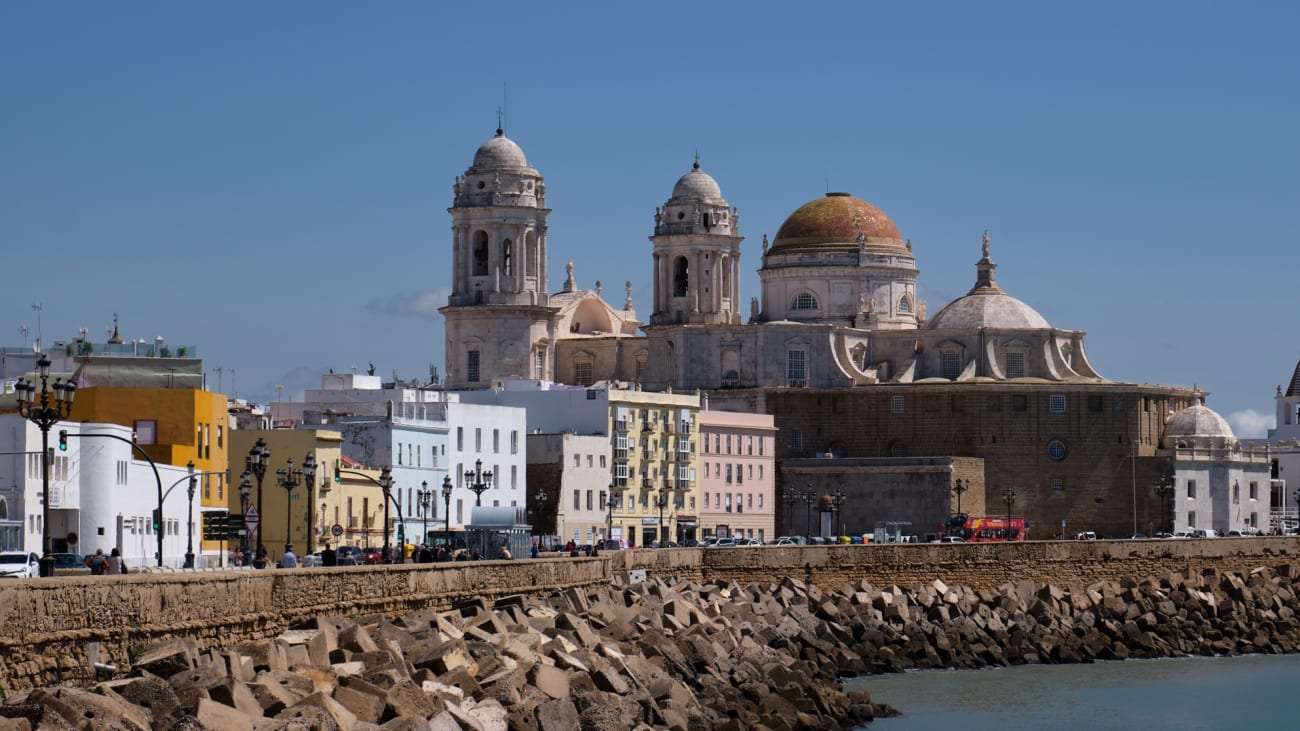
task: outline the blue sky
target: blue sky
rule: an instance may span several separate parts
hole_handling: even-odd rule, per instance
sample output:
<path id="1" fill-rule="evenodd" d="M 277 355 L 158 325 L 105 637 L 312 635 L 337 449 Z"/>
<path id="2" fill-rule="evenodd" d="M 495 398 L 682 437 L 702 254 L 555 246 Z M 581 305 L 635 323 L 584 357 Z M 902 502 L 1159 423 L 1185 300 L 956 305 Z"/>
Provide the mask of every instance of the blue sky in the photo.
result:
<path id="1" fill-rule="evenodd" d="M 116 311 L 126 337 L 196 345 L 215 386 L 257 401 L 318 386 L 320 372 L 375 365 L 380 375 L 413 378 L 444 370 L 440 305 L 447 301 L 452 183 L 494 131 L 503 103 L 508 133 L 547 180 L 552 291 L 573 259 L 580 287 L 601 281 L 615 300 L 629 279 L 640 318 L 648 319 L 652 217 L 695 154 L 742 216 L 742 300 L 758 294 L 758 243 L 799 206 L 831 189 L 848 191 L 883 208 L 913 243 L 929 313 L 971 287 L 983 229 L 989 229 L 1000 284 L 1059 327 L 1087 331 L 1088 356 L 1103 375 L 1116 380 L 1201 387 L 1241 436 L 1257 436 L 1272 423 L 1274 386 L 1288 379 L 1300 353 L 1296 333 L 1298 251 L 1292 218 L 1300 207 L 1300 47 L 1294 40 L 1300 9 L 1293 3 L 733 3 L 107 3 L 5 2 L 0 5 L 0 237 L 9 276 L 0 292 L 0 343 L 19 346 L 40 302 L 44 340 L 71 339 L 84 326 L 100 342 Z"/>

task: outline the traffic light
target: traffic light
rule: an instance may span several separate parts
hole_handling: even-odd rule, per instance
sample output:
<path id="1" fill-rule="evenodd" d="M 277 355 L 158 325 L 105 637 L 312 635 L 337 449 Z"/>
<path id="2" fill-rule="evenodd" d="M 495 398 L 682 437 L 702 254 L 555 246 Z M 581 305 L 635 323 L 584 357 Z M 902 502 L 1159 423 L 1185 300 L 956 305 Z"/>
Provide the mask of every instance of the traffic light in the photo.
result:
<path id="1" fill-rule="evenodd" d="M 334 483 L 341 483 L 341 473 L 339 465 L 336 463 L 334 467 Z"/>
<path id="2" fill-rule="evenodd" d="M 58 449 L 61 451 L 67 451 L 67 446 L 68 434 L 67 430 L 59 430 L 59 440 Z"/>
<path id="3" fill-rule="evenodd" d="M 162 528 L 162 512 L 161 508 L 153 508 L 152 513 L 153 529 L 155 533 L 160 533 Z"/>

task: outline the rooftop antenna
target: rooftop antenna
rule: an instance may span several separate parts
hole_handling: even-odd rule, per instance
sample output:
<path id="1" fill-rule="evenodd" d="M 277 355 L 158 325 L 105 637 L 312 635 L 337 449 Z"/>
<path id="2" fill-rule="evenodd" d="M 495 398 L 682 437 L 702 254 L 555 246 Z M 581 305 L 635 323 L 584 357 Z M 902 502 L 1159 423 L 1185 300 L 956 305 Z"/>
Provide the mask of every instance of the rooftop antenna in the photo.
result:
<path id="1" fill-rule="evenodd" d="M 36 313 L 38 325 L 37 330 L 36 344 L 35 348 L 36 352 L 43 352 L 43 343 L 41 323 L 41 312 L 43 308 L 43 303 L 32 303 L 32 308 Z"/>
<path id="2" fill-rule="evenodd" d="M 697 170 L 700 169 L 699 160 L 699 154 L 697 148 L 694 153 L 694 160 L 693 169 Z"/>
<path id="3" fill-rule="evenodd" d="M 499 125 L 504 132 L 507 119 L 508 105 L 507 82 L 503 81 L 503 91 L 501 112 L 499 121 Z"/>

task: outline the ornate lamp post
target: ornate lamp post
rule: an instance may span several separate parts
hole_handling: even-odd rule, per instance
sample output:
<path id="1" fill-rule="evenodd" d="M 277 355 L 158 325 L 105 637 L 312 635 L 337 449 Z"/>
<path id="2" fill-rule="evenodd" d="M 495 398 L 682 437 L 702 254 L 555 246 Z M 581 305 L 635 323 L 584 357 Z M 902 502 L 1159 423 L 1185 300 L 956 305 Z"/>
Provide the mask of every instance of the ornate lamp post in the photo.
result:
<path id="1" fill-rule="evenodd" d="M 963 493 L 970 489 L 970 480 L 968 479 L 963 482 L 963 480 L 959 478 L 954 480 L 952 491 L 956 496 L 957 500 L 957 507 L 956 514 L 962 514 L 961 503 L 961 497 Z"/>
<path id="2" fill-rule="evenodd" d="M 60 378 L 56 380 L 52 387 L 48 385 L 50 362 L 43 352 L 37 362 L 40 384 L 38 401 L 32 400 L 37 390 L 29 380 L 24 379 L 17 382 L 15 387 L 20 415 L 36 424 L 42 434 L 42 555 L 39 566 L 40 577 L 54 576 L 54 563 L 49 516 L 50 492 L 50 463 L 49 432 L 53 425 L 70 415 L 75 397 L 76 385 Z M 54 395 L 53 404 L 50 398 L 51 389 Z"/>
<path id="3" fill-rule="evenodd" d="M 429 490 L 427 481 L 421 481 L 421 487 L 417 492 L 417 501 L 423 526 L 423 530 L 421 544 L 428 545 L 428 513 L 431 504 L 436 505 L 433 500 L 434 490 Z"/>
<path id="4" fill-rule="evenodd" d="M 239 490 L 241 509 L 241 514 L 246 518 L 247 509 L 250 502 L 252 487 L 248 472 L 244 472 L 241 476 L 241 482 L 239 486 Z M 250 549 L 249 536 L 247 530 L 245 530 L 241 542 L 241 552 L 246 555 Z"/>
<path id="5" fill-rule="evenodd" d="M 614 485 L 612 482 L 609 487 L 606 506 L 607 512 L 607 531 L 604 538 L 608 541 L 612 539 L 612 512 L 615 505 L 615 498 Z"/>
<path id="6" fill-rule="evenodd" d="M 1010 541 L 1012 533 L 1011 525 L 1012 511 L 1012 506 L 1015 504 L 1016 494 L 1013 489 L 1008 488 L 1003 491 L 1002 500 L 1007 506 L 1007 522 L 1005 532 L 1006 540 Z"/>
<path id="7" fill-rule="evenodd" d="M 785 492 L 783 499 L 786 506 L 786 518 L 787 532 L 793 532 L 793 514 L 794 506 L 802 500 L 802 494 L 796 489 L 792 489 Z"/>
<path id="8" fill-rule="evenodd" d="M 481 497 L 482 493 L 491 488 L 493 476 L 492 471 L 483 472 L 481 459 L 475 461 L 475 469 L 465 471 L 464 476 L 468 487 L 476 496 L 476 506 L 481 506 Z"/>
<path id="9" fill-rule="evenodd" d="M 818 499 L 810 483 L 802 496 L 806 506 L 806 531 L 805 536 L 811 544 L 811 507 Z"/>
<path id="10" fill-rule="evenodd" d="M 831 495 L 837 523 L 837 541 L 839 535 L 843 535 L 842 524 L 842 505 L 847 501 L 847 495 L 841 488 Z"/>
<path id="11" fill-rule="evenodd" d="M 255 568 L 265 568 L 265 547 L 262 540 L 263 531 L 261 527 L 264 523 L 263 502 L 263 483 L 269 463 L 270 451 L 263 438 L 259 438 L 250 450 L 246 460 L 246 468 L 245 472 L 254 476 L 257 482 L 257 493 L 256 506 L 259 520 L 257 532 Z"/>
<path id="12" fill-rule="evenodd" d="M 382 468 L 380 476 L 377 482 L 384 496 L 384 538 L 383 555 L 385 561 L 391 561 L 391 546 L 389 537 L 391 524 L 390 519 L 390 509 L 392 482 L 391 468 L 387 466 Z"/>
<path id="13" fill-rule="evenodd" d="M 446 549 L 449 553 L 452 550 L 451 541 L 450 516 L 450 504 L 453 488 L 453 482 L 448 474 L 444 479 L 442 486 L 442 494 L 445 505 L 445 512 L 444 516 Z"/>
<path id="14" fill-rule="evenodd" d="M 669 500 L 666 486 L 660 493 L 656 500 L 659 513 L 659 522 L 657 527 L 657 531 L 659 535 L 659 540 L 658 542 L 661 548 L 667 541 L 667 535 L 664 523 L 664 512 Z"/>
<path id="15" fill-rule="evenodd" d="M 194 463 L 191 459 L 187 464 L 189 475 L 189 480 L 187 488 L 188 498 L 187 525 L 187 548 L 184 559 L 184 568 L 194 569 L 195 565 L 195 555 L 193 549 L 193 501 L 196 490 L 197 482 Z"/>
<path id="16" fill-rule="evenodd" d="M 1162 531 L 1168 533 L 1172 533 L 1172 529 L 1169 523 L 1169 507 L 1176 485 L 1174 478 L 1171 476 L 1165 475 L 1154 481 L 1153 486 L 1161 503 L 1162 517 Z"/>
<path id="17" fill-rule="evenodd" d="M 294 489 L 302 484 L 304 469 L 294 469 L 292 459 L 288 459 L 285 468 L 281 468 L 276 471 L 277 484 L 286 490 L 286 532 L 284 548 L 285 552 L 291 551 L 291 496 Z"/>

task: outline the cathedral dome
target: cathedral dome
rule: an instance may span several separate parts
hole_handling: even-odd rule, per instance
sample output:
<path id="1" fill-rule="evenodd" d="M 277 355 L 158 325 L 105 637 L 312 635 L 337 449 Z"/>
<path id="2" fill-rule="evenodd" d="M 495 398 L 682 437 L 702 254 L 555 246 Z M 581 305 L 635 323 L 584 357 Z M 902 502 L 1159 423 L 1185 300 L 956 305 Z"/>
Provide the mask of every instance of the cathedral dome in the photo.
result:
<path id="1" fill-rule="evenodd" d="M 1049 323 L 1036 311 L 1024 302 L 1005 293 L 971 293 L 952 302 L 941 310 L 927 325 L 932 329 L 976 329 L 980 328 L 1018 330 L 1050 329 Z"/>
<path id="2" fill-rule="evenodd" d="M 1182 437 L 1216 437 L 1235 438 L 1232 430 L 1227 421 L 1213 410 L 1204 406 L 1198 398 L 1194 404 L 1177 412 L 1168 420 L 1165 435 L 1171 438 Z"/>
<path id="3" fill-rule="evenodd" d="M 782 253 L 860 247 L 860 237 L 865 237 L 865 243 L 903 245 L 904 241 L 895 224 L 885 213 L 873 205 L 849 194 L 833 192 L 802 206 L 787 218 L 778 231 L 769 251 Z"/>
<path id="4" fill-rule="evenodd" d="M 486 142 L 477 150 L 471 170 L 478 172 L 493 170 L 513 170 L 526 169 L 528 165 L 522 149 L 514 142 L 505 136 L 502 130 L 498 128 L 496 136 Z"/>
<path id="5" fill-rule="evenodd" d="M 677 182 L 674 187 L 670 203 L 679 203 L 689 200 L 714 203 L 722 203 L 723 199 L 719 185 L 712 177 L 700 169 L 697 161 L 691 171 L 681 177 Z"/>

